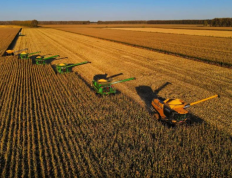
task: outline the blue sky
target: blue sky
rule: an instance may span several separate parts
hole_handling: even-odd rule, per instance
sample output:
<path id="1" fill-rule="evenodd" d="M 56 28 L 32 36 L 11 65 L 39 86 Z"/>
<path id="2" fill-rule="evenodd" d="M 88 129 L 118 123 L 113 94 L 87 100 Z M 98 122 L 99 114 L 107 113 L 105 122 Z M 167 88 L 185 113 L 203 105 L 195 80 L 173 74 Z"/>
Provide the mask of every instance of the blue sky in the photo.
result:
<path id="1" fill-rule="evenodd" d="M 17 0 L 5 1 L 1 3 L 0 10 L 0 21 L 7 20 L 29 20 L 33 19 L 42 20 L 88 20 L 92 21 L 105 20 L 165 20 L 188 19 L 211 19 L 217 17 L 232 17 L 232 0 L 139 0 L 116 0 L 112 1 L 108 0 L 23 0 Z"/>

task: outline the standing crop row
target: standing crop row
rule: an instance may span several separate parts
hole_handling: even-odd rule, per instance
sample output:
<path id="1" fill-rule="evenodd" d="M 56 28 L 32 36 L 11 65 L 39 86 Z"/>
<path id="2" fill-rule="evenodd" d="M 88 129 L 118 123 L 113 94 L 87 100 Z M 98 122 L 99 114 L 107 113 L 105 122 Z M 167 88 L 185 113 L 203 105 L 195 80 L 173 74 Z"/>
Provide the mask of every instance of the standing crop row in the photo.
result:
<path id="1" fill-rule="evenodd" d="M 71 73 L 62 75 L 56 74 L 51 65 L 39 66 L 35 65 L 29 60 L 21 60 L 11 57 L 7 62 L 0 65 L 0 70 L 4 72 L 0 73 L 0 139 L 1 177 L 11 176 L 36 177 L 65 177 L 69 176 L 90 177 L 147 177 L 176 176 L 185 177 L 194 176 L 231 177 L 232 142 L 229 135 L 206 123 L 185 127 L 169 128 L 158 122 L 148 114 L 146 110 L 132 100 L 121 93 L 114 96 L 97 97 L 81 76 L 76 73 Z"/>

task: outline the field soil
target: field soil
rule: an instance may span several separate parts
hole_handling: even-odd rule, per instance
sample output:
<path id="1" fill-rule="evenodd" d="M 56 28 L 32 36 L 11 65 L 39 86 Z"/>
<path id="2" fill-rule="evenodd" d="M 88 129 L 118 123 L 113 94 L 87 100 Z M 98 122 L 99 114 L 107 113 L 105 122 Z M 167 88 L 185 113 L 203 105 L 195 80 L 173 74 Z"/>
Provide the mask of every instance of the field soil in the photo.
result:
<path id="1" fill-rule="evenodd" d="M 63 26 L 55 27 L 58 29 L 75 33 L 89 36 L 98 38 L 130 45 L 144 48 L 168 54 L 171 54 L 179 56 L 188 58 L 199 59 L 203 61 L 215 62 L 220 65 L 223 64 L 227 64 L 232 67 L 232 38 L 224 38 L 204 36 L 176 34 L 162 33 L 152 33 L 137 31 L 132 31 L 120 30 L 101 28 L 79 28 L 79 26 L 73 27 Z M 196 34 L 196 30 L 186 30 L 190 32 L 188 33 Z M 179 30 L 174 29 L 173 31 L 174 33 Z M 166 29 L 161 29 L 161 31 L 168 30 Z M 230 31 L 225 33 L 231 33 Z M 204 30 L 201 31 L 204 33 Z M 213 34 L 215 31 L 212 31 Z"/>
<path id="2" fill-rule="evenodd" d="M 93 78 L 97 74 L 107 74 L 108 76 L 120 73 L 124 74 L 115 78 L 117 80 L 133 77 L 136 77 L 136 80 L 115 85 L 121 92 L 134 99 L 134 101 L 148 108 L 150 105 L 149 101 L 154 95 L 166 98 L 180 98 L 190 103 L 216 94 L 222 95 L 220 99 L 215 99 L 196 105 L 189 110 L 197 117 L 196 121 L 204 120 L 232 134 L 232 124 L 231 120 L 232 116 L 231 108 L 232 92 L 232 73 L 231 69 L 224 68 L 186 59 L 137 48 L 126 45 L 120 44 L 99 39 L 76 34 L 53 29 L 40 28 L 38 29 L 24 29 L 22 33 L 27 35 L 19 38 L 15 48 L 17 50 L 27 47 L 31 50 L 28 52 L 42 51 L 42 55 L 60 55 L 60 59 L 49 61 L 53 65 L 60 63 L 76 63 L 84 61 L 91 61 L 91 64 L 88 64 L 74 67 L 72 70 L 77 72 L 90 84 Z M 158 89 L 164 85 L 166 86 L 161 89 Z"/>
<path id="3" fill-rule="evenodd" d="M 15 37 L 18 33 L 20 29 L 21 28 L 0 28 L 0 56 L 2 56 L 5 52 Z"/>

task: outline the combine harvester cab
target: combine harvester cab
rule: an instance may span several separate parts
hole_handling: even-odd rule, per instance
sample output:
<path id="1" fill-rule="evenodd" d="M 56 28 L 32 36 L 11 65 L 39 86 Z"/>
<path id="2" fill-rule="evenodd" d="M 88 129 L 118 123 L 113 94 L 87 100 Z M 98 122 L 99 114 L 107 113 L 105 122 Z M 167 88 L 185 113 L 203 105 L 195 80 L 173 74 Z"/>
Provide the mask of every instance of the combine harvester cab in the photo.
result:
<path id="1" fill-rule="evenodd" d="M 29 59 L 32 55 L 40 53 L 41 51 L 30 53 L 29 53 L 25 51 L 23 51 L 23 52 L 19 54 L 19 59 Z"/>
<path id="2" fill-rule="evenodd" d="M 52 56 L 50 57 L 44 58 L 44 56 L 37 56 L 35 60 L 37 65 L 45 65 L 46 64 L 46 60 L 51 59 L 58 57 L 61 57 L 58 55 L 54 55 L 56 56 Z"/>
<path id="3" fill-rule="evenodd" d="M 189 104 L 180 99 L 167 99 L 163 101 L 162 101 L 158 99 L 154 99 L 151 104 L 152 104 L 152 107 L 156 110 L 155 117 L 159 120 L 169 124 L 172 125 L 191 124 L 191 118 L 189 112 L 185 109 L 187 108 L 194 105 L 214 98 L 219 97 L 219 95 L 216 95 L 200 100 L 196 102 L 192 103 Z"/>
<path id="4" fill-rule="evenodd" d="M 71 68 L 75 66 L 83 65 L 84 64 L 91 63 L 88 61 L 84 61 L 86 62 L 83 62 L 75 64 L 69 65 L 65 63 L 63 63 L 56 65 L 56 71 L 61 74 L 67 73 L 71 72 Z"/>
<path id="5" fill-rule="evenodd" d="M 113 85 L 118 83 L 127 82 L 125 81 L 135 80 L 135 77 L 131 77 L 133 78 L 130 78 L 114 82 L 110 82 L 109 80 L 105 79 L 93 80 L 92 82 L 92 86 L 96 93 L 97 94 L 103 95 L 116 94 L 117 90 L 115 89 Z"/>

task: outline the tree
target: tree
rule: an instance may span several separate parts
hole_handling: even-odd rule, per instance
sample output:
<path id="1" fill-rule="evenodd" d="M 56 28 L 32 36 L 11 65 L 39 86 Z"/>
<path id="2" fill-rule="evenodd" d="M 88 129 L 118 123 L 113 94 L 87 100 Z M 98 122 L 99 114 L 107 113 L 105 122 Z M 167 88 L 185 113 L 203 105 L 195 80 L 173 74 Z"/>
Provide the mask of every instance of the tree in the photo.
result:
<path id="1" fill-rule="evenodd" d="M 32 20 L 31 23 L 31 27 L 37 27 L 38 25 L 38 21 L 36 20 Z"/>

